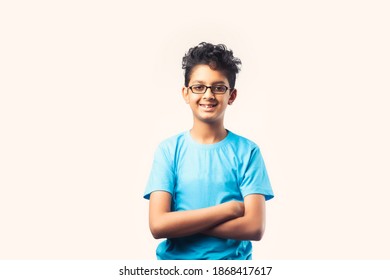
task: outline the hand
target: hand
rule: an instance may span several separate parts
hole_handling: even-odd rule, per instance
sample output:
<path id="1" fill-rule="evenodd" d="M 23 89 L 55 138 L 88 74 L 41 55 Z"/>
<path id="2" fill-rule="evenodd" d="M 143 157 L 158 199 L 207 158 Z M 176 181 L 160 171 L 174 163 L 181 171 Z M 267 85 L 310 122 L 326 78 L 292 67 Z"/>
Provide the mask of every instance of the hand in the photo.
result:
<path id="1" fill-rule="evenodd" d="M 244 216 L 245 209 L 244 204 L 245 203 L 238 201 L 234 201 L 234 200 L 225 203 L 229 210 L 230 211 L 232 212 L 233 218 L 236 218 Z"/>

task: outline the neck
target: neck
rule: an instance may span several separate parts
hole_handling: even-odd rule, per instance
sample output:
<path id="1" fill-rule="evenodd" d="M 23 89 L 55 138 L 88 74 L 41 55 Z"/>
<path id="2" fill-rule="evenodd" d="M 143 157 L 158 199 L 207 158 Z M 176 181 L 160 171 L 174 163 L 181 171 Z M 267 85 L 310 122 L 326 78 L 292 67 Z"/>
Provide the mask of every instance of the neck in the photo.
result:
<path id="1" fill-rule="evenodd" d="M 224 139 L 227 135 L 227 131 L 224 127 L 223 123 L 217 124 L 210 124 L 206 123 L 200 122 L 199 123 L 195 123 L 190 131 L 191 135 L 193 139 L 202 144 L 213 144 L 219 142 Z"/>

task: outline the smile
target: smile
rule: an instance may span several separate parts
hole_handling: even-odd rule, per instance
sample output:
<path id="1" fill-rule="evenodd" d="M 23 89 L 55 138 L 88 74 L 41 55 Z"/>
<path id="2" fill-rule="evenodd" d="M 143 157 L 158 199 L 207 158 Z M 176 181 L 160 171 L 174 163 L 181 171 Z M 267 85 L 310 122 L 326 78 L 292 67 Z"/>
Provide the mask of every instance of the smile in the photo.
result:
<path id="1" fill-rule="evenodd" d="M 206 108 L 211 108 L 216 107 L 217 104 L 199 104 L 201 107 Z"/>

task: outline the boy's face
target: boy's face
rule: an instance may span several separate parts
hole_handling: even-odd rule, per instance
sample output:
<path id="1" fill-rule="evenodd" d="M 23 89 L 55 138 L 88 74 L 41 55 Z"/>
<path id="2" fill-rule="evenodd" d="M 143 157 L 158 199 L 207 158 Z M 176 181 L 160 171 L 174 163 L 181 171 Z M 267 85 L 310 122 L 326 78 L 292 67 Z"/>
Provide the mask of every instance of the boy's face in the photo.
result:
<path id="1" fill-rule="evenodd" d="M 196 65 L 192 70 L 188 86 L 182 88 L 182 94 L 185 101 L 189 104 L 194 116 L 194 122 L 199 121 L 211 124 L 216 124 L 220 123 L 223 124 L 224 115 L 227 105 L 231 105 L 235 99 L 237 94 L 236 89 L 232 90 L 228 89 L 224 94 L 213 94 L 210 88 L 203 94 L 199 94 L 193 93 L 189 87 L 196 85 L 206 85 L 204 86 L 223 85 L 231 88 L 225 75 L 219 71 L 211 69 L 208 65 Z"/>

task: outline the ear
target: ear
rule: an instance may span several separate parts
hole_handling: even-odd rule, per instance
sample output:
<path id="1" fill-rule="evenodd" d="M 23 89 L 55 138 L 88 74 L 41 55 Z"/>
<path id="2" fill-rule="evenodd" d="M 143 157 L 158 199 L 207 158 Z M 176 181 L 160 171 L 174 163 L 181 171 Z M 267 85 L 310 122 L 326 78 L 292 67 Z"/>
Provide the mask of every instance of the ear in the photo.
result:
<path id="1" fill-rule="evenodd" d="M 234 89 L 233 90 L 230 94 L 228 102 L 229 105 L 232 105 L 237 96 L 237 91 L 238 90 Z"/>
<path id="2" fill-rule="evenodd" d="M 182 96 L 184 100 L 188 105 L 189 102 L 189 97 L 188 88 L 184 86 L 182 88 Z"/>

